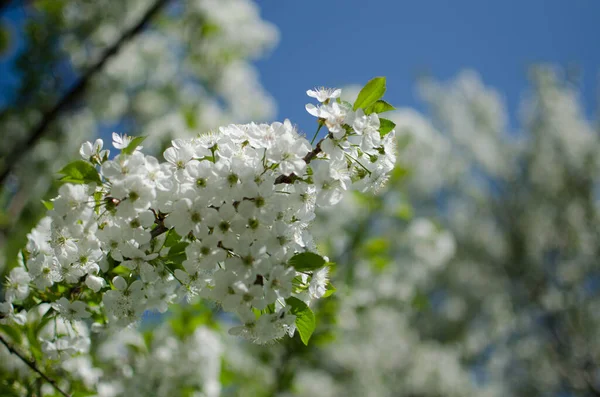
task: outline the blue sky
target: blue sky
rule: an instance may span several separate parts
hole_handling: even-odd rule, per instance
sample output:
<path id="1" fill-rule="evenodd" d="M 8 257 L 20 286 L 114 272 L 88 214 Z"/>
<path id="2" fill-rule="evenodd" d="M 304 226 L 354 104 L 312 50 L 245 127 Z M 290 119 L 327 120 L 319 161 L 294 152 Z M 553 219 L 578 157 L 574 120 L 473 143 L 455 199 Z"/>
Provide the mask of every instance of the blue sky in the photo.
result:
<path id="1" fill-rule="evenodd" d="M 374 76 L 382 75 L 388 78 L 388 101 L 397 106 L 422 107 L 415 95 L 415 76 L 424 72 L 442 79 L 449 79 L 465 67 L 479 71 L 486 84 L 496 87 L 504 96 L 513 117 L 521 94 L 527 85 L 527 67 L 538 62 L 550 62 L 564 66 L 578 66 L 583 75 L 583 93 L 588 115 L 594 114 L 597 104 L 600 70 L 600 24 L 600 0 L 529 0 L 525 1 L 437 0 L 307 0 L 299 1 L 257 0 L 263 17 L 277 25 L 281 33 L 281 41 L 272 53 L 257 63 L 263 84 L 279 104 L 278 119 L 290 118 L 309 134 L 315 122 L 304 110 L 306 90 L 316 85 L 339 86 L 351 83 L 364 83 Z M 8 71 L 7 57 L 0 59 L 0 100 L 7 97 L 7 88 L 18 81 L 16 76 Z M 16 9 L 3 16 L 22 23 L 23 15 Z M 18 42 L 12 54 L 22 46 Z"/>
<path id="2" fill-rule="evenodd" d="M 281 33 L 281 43 L 268 57 L 258 62 L 263 83 L 279 104 L 279 119 L 288 117 L 310 131 L 312 117 L 304 113 L 305 90 L 316 85 L 339 86 L 350 83 L 364 83 L 374 76 L 383 75 L 388 79 L 387 100 L 396 106 L 422 107 L 415 95 L 415 76 L 424 72 L 441 79 L 449 79 L 465 67 L 478 70 L 486 84 L 496 87 L 504 96 L 513 117 L 520 97 L 527 84 L 528 65 L 541 62 L 550 62 L 564 66 L 577 66 L 582 73 L 584 98 L 589 116 L 596 113 L 600 71 L 600 2 L 593 0 L 564 1 L 560 0 L 506 0 L 502 1 L 468 0 L 424 0 L 420 1 L 394 0 L 315 0 L 293 1 L 258 0 L 263 18 L 277 25 Z"/>

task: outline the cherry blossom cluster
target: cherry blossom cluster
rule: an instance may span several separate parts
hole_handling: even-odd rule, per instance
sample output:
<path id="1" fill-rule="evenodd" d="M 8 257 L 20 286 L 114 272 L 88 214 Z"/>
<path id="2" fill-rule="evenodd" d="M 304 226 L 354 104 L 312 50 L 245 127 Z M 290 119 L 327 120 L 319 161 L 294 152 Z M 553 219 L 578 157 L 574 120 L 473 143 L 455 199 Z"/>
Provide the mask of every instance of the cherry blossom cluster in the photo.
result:
<path id="1" fill-rule="evenodd" d="M 58 197 L 44 204 L 49 208 L 47 216 L 29 236 L 22 267 L 13 269 L 8 280 L 5 301 L 0 308 L 10 318 L 15 318 L 28 308 L 27 300 L 50 303 L 54 313 L 66 320 L 93 319 L 95 329 L 107 326 L 123 327 L 136 322 L 146 310 L 166 311 L 169 304 L 196 296 L 217 302 L 224 311 L 236 313 L 242 324 L 229 331 L 258 343 L 265 343 L 295 332 L 300 316 L 305 329 L 312 301 L 327 295 L 332 288 L 328 281 L 327 259 L 314 254 L 315 245 L 307 227 L 315 217 L 315 208 L 336 205 L 348 189 L 364 191 L 382 186 L 395 161 L 393 125 L 385 130 L 376 112 L 339 101 L 340 90 L 317 89 L 306 92 L 320 102 L 319 106 L 307 105 L 307 111 L 318 118 L 319 129 L 325 125 L 329 132 L 314 146 L 288 121 L 263 124 L 230 125 L 191 139 L 176 139 L 163 154 L 165 163 L 141 152 L 143 138 L 113 134 L 113 146 L 121 152 L 111 159 L 101 140 L 83 143 L 80 152 L 83 159 L 70 164 L 62 170 L 63 178 Z"/>

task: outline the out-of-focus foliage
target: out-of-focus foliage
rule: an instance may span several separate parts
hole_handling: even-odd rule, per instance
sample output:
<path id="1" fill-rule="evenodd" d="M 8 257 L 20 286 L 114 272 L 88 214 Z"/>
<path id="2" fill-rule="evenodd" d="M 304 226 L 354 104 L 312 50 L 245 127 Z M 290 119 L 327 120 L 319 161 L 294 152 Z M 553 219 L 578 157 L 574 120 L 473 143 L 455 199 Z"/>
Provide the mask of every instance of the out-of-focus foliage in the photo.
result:
<path id="1" fill-rule="evenodd" d="M 336 311 L 316 311 L 325 317 L 329 312 L 333 327 L 319 331 L 332 335 L 329 344 L 306 351 L 287 346 L 282 354 L 289 374 L 285 395 L 356 396 L 594 396 L 600 394 L 600 370 L 598 260 L 600 220 L 598 193 L 600 149 L 597 132 L 586 118 L 576 85 L 553 68 L 542 66 L 531 71 L 531 86 L 520 107 L 518 131 L 509 130 L 507 112 L 500 93 L 483 85 L 477 74 L 468 70 L 448 84 L 425 79 L 419 89 L 430 111 L 430 119 L 411 109 L 400 109 L 389 117 L 397 123 L 399 158 L 396 174 L 378 201 L 348 198 L 346 211 L 335 210 L 326 221 L 314 226 L 323 236 L 331 236 L 328 252 L 338 264 L 338 271 L 332 281 L 338 289 Z"/>
<path id="2" fill-rule="evenodd" d="M 275 27 L 261 19 L 256 5 L 251 0 L 170 0 L 138 35 L 124 42 L 103 68 L 91 78 L 84 92 L 49 127 L 39 142 L 16 164 L 5 164 L 3 160 L 26 140 L 42 117 L 83 74 L 100 59 L 107 49 L 119 41 L 124 32 L 136 25 L 155 0 L 107 1 L 37 0 L 18 4 L 26 15 L 23 32 L 17 32 L 25 47 L 14 62 L 15 73 L 19 76 L 20 86 L 7 107 L 0 112 L 0 169 L 10 166 L 13 172 L 0 191 L 0 244 L 5 252 L 0 261 L 14 267 L 17 250 L 24 245 L 25 235 L 41 217 L 40 198 L 54 195 L 53 174 L 74 155 L 82 142 L 110 129 L 126 132 L 133 135 L 143 132 L 151 137 L 144 143 L 158 150 L 176 136 L 185 136 L 193 130 L 207 130 L 231 122 L 259 121 L 273 117 L 275 106 L 273 100 L 262 88 L 256 71 L 250 62 L 261 56 L 278 41 L 278 33 Z"/>

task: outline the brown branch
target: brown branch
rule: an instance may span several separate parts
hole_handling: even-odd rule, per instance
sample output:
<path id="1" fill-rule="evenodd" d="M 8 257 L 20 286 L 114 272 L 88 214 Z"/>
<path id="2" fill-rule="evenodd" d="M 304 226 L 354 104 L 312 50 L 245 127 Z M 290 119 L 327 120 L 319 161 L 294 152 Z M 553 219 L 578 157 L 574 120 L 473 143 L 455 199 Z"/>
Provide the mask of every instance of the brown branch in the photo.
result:
<path id="1" fill-rule="evenodd" d="M 151 238 L 155 238 L 160 235 L 168 231 L 169 230 L 162 222 L 158 224 L 156 228 L 154 228 L 151 232 Z"/>
<path id="2" fill-rule="evenodd" d="M 103 67 L 110 58 L 115 55 L 124 44 L 129 41 L 141 32 L 150 19 L 154 16 L 166 5 L 169 0 L 157 0 L 146 12 L 135 25 L 123 33 L 121 37 L 112 45 L 106 49 L 98 61 L 92 66 L 87 71 L 58 102 L 54 107 L 44 114 L 41 120 L 33 130 L 28 134 L 28 138 L 23 142 L 17 144 L 15 148 L 8 154 L 2 165 L 2 172 L 0 175 L 0 185 L 2 185 L 14 167 L 37 142 L 45 133 L 48 127 L 66 107 L 75 101 L 85 90 L 94 75 L 101 71 Z"/>
<path id="3" fill-rule="evenodd" d="M 35 361 L 29 359 L 17 350 L 0 334 L 0 341 L 10 352 L 18 357 L 35 372 L 39 375 L 51 385 L 52 385 L 55 390 L 65 397 L 71 397 L 68 393 L 64 391 L 57 385 L 56 381 L 49 377 L 39 369 Z"/>
<path id="4" fill-rule="evenodd" d="M 6 9 L 10 6 L 11 0 L 0 0 L 0 14 Z"/>
<path id="5" fill-rule="evenodd" d="M 327 138 L 322 138 L 317 144 L 315 148 L 304 157 L 304 161 L 308 164 L 320 153 L 322 152 L 321 143 Z M 288 184 L 292 183 L 298 177 L 293 173 L 289 175 L 281 175 L 275 180 L 274 184 L 280 184 L 284 183 Z"/>

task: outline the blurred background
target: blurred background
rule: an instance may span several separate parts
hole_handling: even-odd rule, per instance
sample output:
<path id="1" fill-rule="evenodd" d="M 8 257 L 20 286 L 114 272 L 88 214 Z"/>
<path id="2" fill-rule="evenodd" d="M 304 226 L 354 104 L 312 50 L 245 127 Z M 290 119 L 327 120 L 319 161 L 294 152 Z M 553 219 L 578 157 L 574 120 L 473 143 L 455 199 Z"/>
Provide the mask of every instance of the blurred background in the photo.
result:
<path id="1" fill-rule="evenodd" d="M 148 136 L 144 148 L 158 156 L 174 137 L 192 136 L 224 124 L 289 118 L 310 137 L 316 126 L 304 109 L 307 89 L 323 85 L 344 88 L 343 96 L 352 101 L 359 87 L 374 76 L 387 76 L 386 100 L 398 108 L 388 117 L 396 122 L 398 164 L 387 186 L 374 198 L 351 195 L 334 212 L 321 214 L 313 228 L 322 252 L 338 265 L 331 279 L 338 292 L 315 309 L 319 326 L 308 348 L 295 338 L 267 346 L 251 346 L 221 331 L 218 309 L 202 303 L 183 305 L 166 318 L 149 315 L 140 329 L 103 339 L 76 363 L 47 360 L 43 365 L 86 395 L 385 396 L 600 396 L 600 211 L 599 200 L 600 149 L 598 116 L 600 3 L 592 0 L 569 2 L 546 0 L 490 2 L 468 1 L 328 1 L 278 2 L 271 0 L 13 0 L 0 3 L 0 274 L 15 266 L 27 234 L 46 211 L 40 201 L 56 195 L 55 172 L 76 156 L 81 142 L 101 137 L 108 144 L 112 132 Z M 13 385 L 32 383 L 36 375 L 12 364 L 9 353 L 0 349 L 0 390 L 2 395 L 31 395 Z"/>

